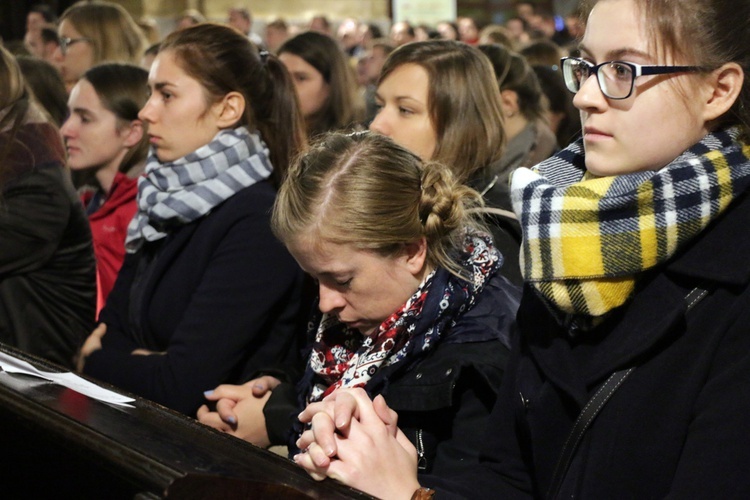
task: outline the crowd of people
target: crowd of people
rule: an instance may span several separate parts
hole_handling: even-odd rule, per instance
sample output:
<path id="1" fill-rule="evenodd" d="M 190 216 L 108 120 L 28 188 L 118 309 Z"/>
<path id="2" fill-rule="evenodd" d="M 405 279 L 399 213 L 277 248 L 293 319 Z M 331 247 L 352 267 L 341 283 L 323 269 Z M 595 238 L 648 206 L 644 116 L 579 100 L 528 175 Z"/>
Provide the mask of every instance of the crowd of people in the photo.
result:
<path id="1" fill-rule="evenodd" d="M 111 1 L 81 1 L 58 13 L 40 4 L 29 11 L 24 39 L 0 48 L 0 342 L 149 399 L 260 447 L 277 446 L 315 479 L 332 478 L 381 498 L 745 497 L 749 492 L 750 440 L 742 425 L 750 380 L 750 275 L 745 252 L 750 175 L 750 5 L 729 0 L 582 0 L 574 11 L 556 15 L 534 2 L 517 1 L 503 24 L 482 25 L 468 16 L 429 25 L 400 21 L 386 27 L 363 20 L 316 16 L 304 25 L 271 18 L 259 31 L 248 8 L 232 7 L 221 21 L 192 10 L 179 13 L 168 33 Z"/>

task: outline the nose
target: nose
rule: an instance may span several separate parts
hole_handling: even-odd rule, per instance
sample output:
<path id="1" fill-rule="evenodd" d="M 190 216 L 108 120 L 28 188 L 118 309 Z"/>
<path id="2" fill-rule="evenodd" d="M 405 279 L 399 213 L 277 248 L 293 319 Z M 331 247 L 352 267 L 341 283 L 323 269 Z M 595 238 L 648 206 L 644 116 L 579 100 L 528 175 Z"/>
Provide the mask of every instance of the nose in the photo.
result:
<path id="1" fill-rule="evenodd" d="M 583 111 L 585 110 L 600 109 L 606 106 L 608 102 L 601 89 L 595 73 L 592 73 L 584 80 L 577 93 L 574 94 L 573 103 L 577 109 Z"/>
<path id="2" fill-rule="evenodd" d="M 74 119 L 72 114 L 63 124 L 60 129 L 61 134 L 64 139 L 69 139 L 73 134 L 74 126 L 73 121 Z"/>
<path id="3" fill-rule="evenodd" d="M 58 45 L 54 50 L 52 54 L 52 60 L 58 62 L 58 63 L 63 61 L 64 59 L 64 55 L 62 52 L 62 48 Z"/>
<path id="4" fill-rule="evenodd" d="M 319 286 L 319 308 L 321 312 L 329 314 L 342 309 L 345 305 L 345 301 L 341 293 L 321 283 Z"/>
<path id="5" fill-rule="evenodd" d="M 369 127 L 370 130 L 381 134 L 390 137 L 391 135 L 391 129 L 388 123 L 388 118 L 387 120 L 385 109 L 381 108 L 376 115 Z"/>
<path id="6" fill-rule="evenodd" d="M 153 101 L 154 97 L 152 95 L 146 102 L 142 109 L 138 112 L 138 118 L 143 121 L 149 123 L 153 123 L 154 121 L 155 114 Z"/>

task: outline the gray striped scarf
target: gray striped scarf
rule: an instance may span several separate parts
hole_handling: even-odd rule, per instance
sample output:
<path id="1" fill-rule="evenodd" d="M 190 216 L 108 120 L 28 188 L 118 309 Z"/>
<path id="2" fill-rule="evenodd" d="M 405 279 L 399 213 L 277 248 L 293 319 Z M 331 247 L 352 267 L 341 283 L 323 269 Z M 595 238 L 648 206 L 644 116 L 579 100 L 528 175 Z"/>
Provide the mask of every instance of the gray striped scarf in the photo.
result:
<path id="1" fill-rule="evenodd" d="M 145 241 L 155 241 L 165 237 L 170 229 L 189 223 L 200 218 L 241 190 L 270 177 L 273 169 L 269 159 L 269 151 L 258 134 L 251 133 L 244 127 L 220 131 L 210 143 L 181 158 L 169 163 L 161 163 L 152 151 L 149 157 L 144 175 L 139 179 L 137 201 L 138 211 L 128 227 L 125 249 L 130 253 L 136 252 Z"/>

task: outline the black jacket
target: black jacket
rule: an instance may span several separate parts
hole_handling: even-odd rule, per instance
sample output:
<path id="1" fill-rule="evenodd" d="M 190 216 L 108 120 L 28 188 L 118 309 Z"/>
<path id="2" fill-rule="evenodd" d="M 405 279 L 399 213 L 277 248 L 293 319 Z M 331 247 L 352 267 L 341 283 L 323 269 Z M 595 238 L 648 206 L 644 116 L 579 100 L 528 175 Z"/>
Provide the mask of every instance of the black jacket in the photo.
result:
<path id="1" fill-rule="evenodd" d="M 16 143 L 0 168 L 0 281 L 0 341 L 73 369 L 73 358 L 83 341 L 93 328 L 96 302 L 95 262 L 90 228 L 82 206 L 63 166 L 64 153 L 57 129 L 48 124 L 27 124 L 20 129 Z M 0 134 L 0 151 L 4 150 L 7 139 L 6 134 Z"/>
<path id="2" fill-rule="evenodd" d="M 496 274 L 485 287 L 473 308 L 459 319 L 448 336 L 448 340 L 442 340 L 425 357 L 407 365 L 396 365 L 382 369 L 371 379 L 365 388 L 371 396 L 382 394 L 391 408 L 399 412 L 399 426 L 415 445 L 420 453 L 420 473 L 439 474 L 476 464 L 490 414 L 495 402 L 508 355 L 519 291 L 502 276 Z M 286 387 L 276 388 L 264 409 L 269 435 L 275 444 L 290 444 L 290 451 L 294 454 L 292 424 L 300 410 L 293 384 L 281 384 Z M 494 340 L 473 342 L 467 339 L 494 337 Z"/>
<path id="3" fill-rule="evenodd" d="M 670 261 L 644 276 L 633 299 L 593 332 L 572 336 L 560 329 L 532 290 L 526 287 L 517 319 L 523 336 L 511 355 L 502 391 L 494 412 L 482 463 L 472 474 L 432 483 L 443 490 L 438 498 L 450 497 L 449 491 L 470 498 L 545 498 L 558 457 L 578 413 L 591 395 L 613 371 L 634 366 L 634 371 L 610 399 L 583 438 L 559 494 L 559 498 L 750 498 L 750 276 L 750 198 L 747 194 Z M 688 312 L 685 298 L 696 287 L 710 291 Z"/>
<path id="4" fill-rule="evenodd" d="M 223 383 L 239 383 L 267 363 L 297 363 L 310 303 L 303 298 L 303 272 L 270 230 L 270 212 L 276 193 L 269 182 L 260 182 L 240 191 L 204 217 L 178 229 L 159 244 L 156 260 L 145 275 L 137 272 L 138 266 L 150 251 L 146 246 L 138 252 L 127 256 L 100 318 L 107 326 L 102 349 L 89 356 L 85 365 L 85 373 L 192 416 L 204 401 L 203 392 Z M 136 347 L 164 353 L 146 356 L 130 355 Z M 142 285 L 133 287 L 136 277 L 145 279 Z"/>

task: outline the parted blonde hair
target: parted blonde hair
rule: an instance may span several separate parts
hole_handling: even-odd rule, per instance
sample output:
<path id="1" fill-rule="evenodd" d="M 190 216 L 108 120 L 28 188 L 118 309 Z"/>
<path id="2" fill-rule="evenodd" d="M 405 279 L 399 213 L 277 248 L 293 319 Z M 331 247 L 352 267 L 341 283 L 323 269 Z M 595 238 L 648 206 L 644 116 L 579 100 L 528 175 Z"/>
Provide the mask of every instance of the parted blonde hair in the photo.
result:
<path id="1" fill-rule="evenodd" d="M 473 209 L 482 206 L 482 198 L 477 192 L 460 183 L 448 167 L 436 162 L 424 162 L 417 156 L 382 135 L 369 132 L 358 132 L 353 134 L 331 133 L 324 135 L 294 162 L 278 194 L 272 213 L 272 230 L 285 245 L 302 237 L 340 244 L 348 244 L 386 256 L 395 255 L 407 245 L 424 237 L 427 243 L 427 264 L 435 268 L 441 267 L 463 278 L 461 266 L 455 260 L 462 246 L 466 229 L 485 230 Z"/>

